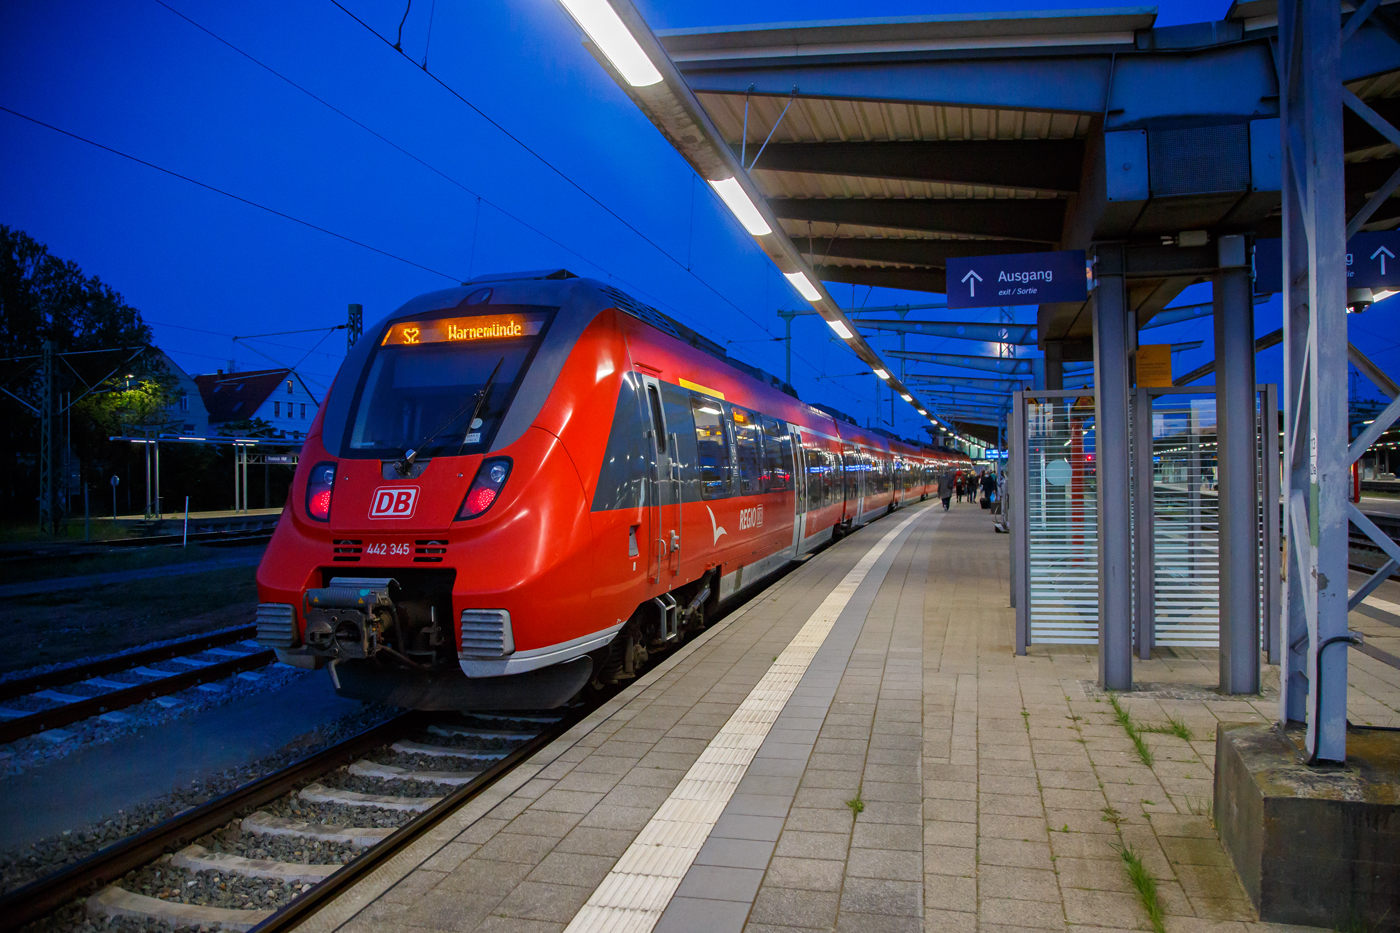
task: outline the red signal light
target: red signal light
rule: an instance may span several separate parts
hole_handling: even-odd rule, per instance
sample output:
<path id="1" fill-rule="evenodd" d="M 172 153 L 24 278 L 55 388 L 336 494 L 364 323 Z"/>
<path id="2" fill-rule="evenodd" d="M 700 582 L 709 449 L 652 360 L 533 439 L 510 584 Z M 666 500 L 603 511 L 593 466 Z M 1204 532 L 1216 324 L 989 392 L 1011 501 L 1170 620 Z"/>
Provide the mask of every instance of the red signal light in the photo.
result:
<path id="1" fill-rule="evenodd" d="M 312 468 L 308 477 L 305 503 L 308 516 L 315 521 L 328 522 L 337 464 L 327 462 L 318 464 Z"/>
<path id="2" fill-rule="evenodd" d="M 494 458 L 483 461 L 459 509 L 456 520 L 472 519 L 481 515 L 491 507 L 509 475 L 511 468 L 511 460 L 504 458 Z"/>

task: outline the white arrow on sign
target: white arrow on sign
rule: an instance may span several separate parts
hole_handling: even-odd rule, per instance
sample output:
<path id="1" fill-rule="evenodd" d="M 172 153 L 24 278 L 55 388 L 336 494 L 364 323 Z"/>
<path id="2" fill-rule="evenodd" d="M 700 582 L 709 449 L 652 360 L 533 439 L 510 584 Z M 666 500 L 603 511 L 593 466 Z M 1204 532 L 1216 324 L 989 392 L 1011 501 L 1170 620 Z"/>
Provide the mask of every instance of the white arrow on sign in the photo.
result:
<path id="1" fill-rule="evenodd" d="M 1395 254 L 1391 252 L 1385 247 L 1381 246 L 1374 252 L 1370 258 L 1375 259 L 1380 256 L 1381 270 L 1381 274 L 1386 275 L 1386 257 L 1395 258 Z"/>
<path id="2" fill-rule="evenodd" d="M 982 281 L 982 277 L 973 270 L 970 270 L 963 276 L 962 281 L 969 284 L 970 293 L 970 297 L 975 297 L 975 281 Z"/>

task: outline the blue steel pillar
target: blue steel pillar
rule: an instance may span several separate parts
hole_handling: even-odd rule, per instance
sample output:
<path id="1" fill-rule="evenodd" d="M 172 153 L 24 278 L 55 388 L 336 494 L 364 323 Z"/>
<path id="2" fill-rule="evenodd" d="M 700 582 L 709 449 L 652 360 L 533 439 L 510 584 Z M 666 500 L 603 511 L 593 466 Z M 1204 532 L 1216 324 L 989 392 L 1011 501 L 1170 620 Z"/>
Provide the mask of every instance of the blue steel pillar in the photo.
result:
<path id="1" fill-rule="evenodd" d="M 1349 474 L 1347 419 L 1346 251 L 1339 15 L 1337 3 L 1324 0 L 1280 0 L 1278 28 L 1283 194 L 1285 413 L 1284 484 L 1287 555 L 1280 716 L 1285 721 L 1307 721 L 1306 746 L 1311 761 L 1344 761 L 1346 744 L 1348 556 L 1347 494 Z"/>
<path id="2" fill-rule="evenodd" d="M 1095 287 L 1091 299 L 1094 351 L 1095 427 L 1099 584 L 1099 684 L 1106 689 L 1129 690 L 1132 686 L 1132 629 L 1131 544 L 1132 538 L 1129 442 L 1129 381 L 1128 362 L 1131 340 L 1124 251 L 1120 243 L 1094 247 Z"/>
<path id="3" fill-rule="evenodd" d="M 1243 236 L 1225 236 L 1219 240 L 1220 272 L 1213 277 L 1218 482 L 1219 598 L 1219 683 L 1222 694 L 1254 694 L 1259 692 L 1258 489 L 1256 437 L 1256 399 L 1252 286 Z"/>

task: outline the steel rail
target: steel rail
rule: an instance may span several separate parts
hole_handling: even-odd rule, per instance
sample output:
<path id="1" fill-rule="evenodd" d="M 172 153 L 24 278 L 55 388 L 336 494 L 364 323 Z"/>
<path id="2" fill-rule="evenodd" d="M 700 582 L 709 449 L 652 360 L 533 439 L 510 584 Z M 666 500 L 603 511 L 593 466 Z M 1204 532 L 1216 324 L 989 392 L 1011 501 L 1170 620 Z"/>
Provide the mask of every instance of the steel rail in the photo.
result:
<path id="1" fill-rule="evenodd" d="M 182 639 L 163 646 L 129 653 L 0 683 L 0 702 L 12 699 L 52 687 L 76 683 L 88 678 L 121 671 L 133 667 L 250 639 L 256 635 L 256 626 L 249 625 L 214 634 Z"/>
<path id="2" fill-rule="evenodd" d="M 123 874 L 227 824 L 241 813 L 280 797 L 303 781 L 311 779 L 383 745 L 413 727 L 424 715 L 410 711 L 227 793 L 91 855 L 70 866 L 0 897 L 0 931 L 13 931 L 53 911 L 70 900 L 120 878 Z"/>
<path id="3" fill-rule="evenodd" d="M 175 673 L 162 679 L 74 702 L 0 723 L 0 745 L 46 730 L 73 723 L 97 715 L 133 705 L 155 697 L 166 695 L 212 680 L 216 680 L 271 663 L 275 657 L 273 650 L 262 650 L 185 672 Z"/>
<path id="4" fill-rule="evenodd" d="M 251 929 L 250 933 L 283 933 L 294 929 L 345 891 L 356 884 L 537 752 L 552 742 L 583 718 L 585 712 L 579 712 L 547 727 L 539 735 L 518 747 L 469 783 L 450 793 L 431 808 L 355 858 L 331 875 Z"/>

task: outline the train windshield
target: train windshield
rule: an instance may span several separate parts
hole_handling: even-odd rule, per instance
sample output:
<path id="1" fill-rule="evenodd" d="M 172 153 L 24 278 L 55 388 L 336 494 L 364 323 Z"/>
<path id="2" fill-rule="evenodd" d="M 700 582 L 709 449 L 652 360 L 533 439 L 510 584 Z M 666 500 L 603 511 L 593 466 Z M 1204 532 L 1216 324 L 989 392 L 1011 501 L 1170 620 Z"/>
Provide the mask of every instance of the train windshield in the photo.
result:
<path id="1" fill-rule="evenodd" d="M 464 317 L 439 317 L 397 322 L 389 327 L 371 359 L 366 376 L 353 404 L 345 453 L 352 458 L 397 459 L 416 449 L 419 460 L 434 456 L 478 453 L 488 448 L 552 316 L 549 312 L 533 310 L 521 313 L 495 306 L 490 314 Z"/>

